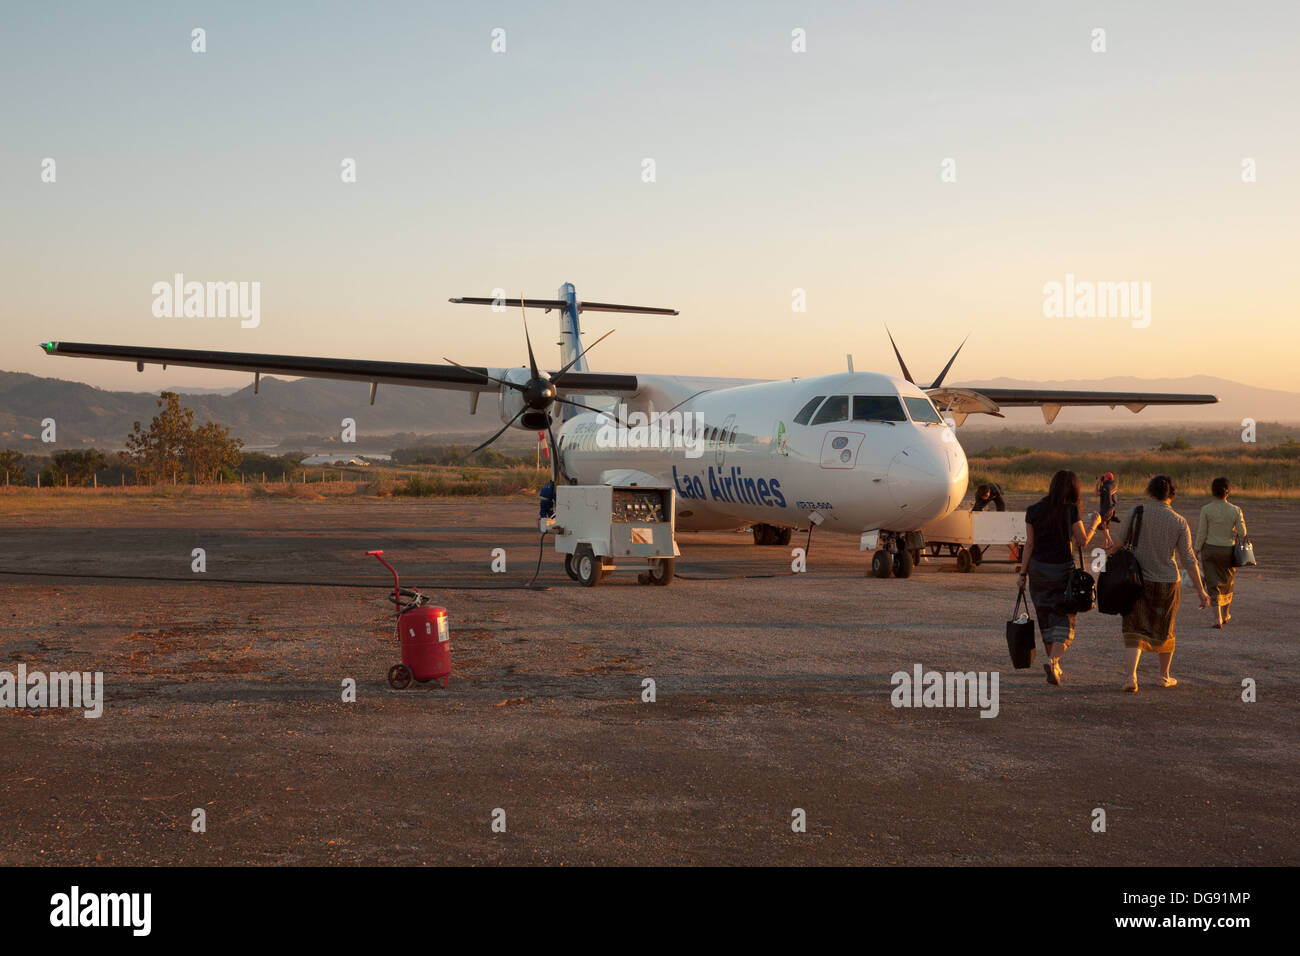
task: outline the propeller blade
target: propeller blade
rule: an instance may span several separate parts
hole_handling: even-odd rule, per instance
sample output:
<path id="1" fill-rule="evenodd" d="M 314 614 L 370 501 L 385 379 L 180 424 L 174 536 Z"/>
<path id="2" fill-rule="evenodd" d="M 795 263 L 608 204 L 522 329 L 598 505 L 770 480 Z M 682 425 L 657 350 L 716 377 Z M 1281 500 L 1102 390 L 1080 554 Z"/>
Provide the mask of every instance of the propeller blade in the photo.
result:
<path id="1" fill-rule="evenodd" d="M 613 413 L 606 410 L 596 408 L 583 403 L 557 396 L 555 401 L 609 417 L 624 428 L 630 427 L 623 422 Z"/>
<path id="2" fill-rule="evenodd" d="M 507 386 L 520 391 L 526 390 L 524 386 L 510 381 L 499 379 L 480 372 L 487 381 L 503 386 Z M 444 361 L 456 367 L 468 371 L 475 372 L 475 370 L 455 362 L 444 356 Z"/>
<path id="3" fill-rule="evenodd" d="M 887 333 L 904 377 L 910 383 L 915 384 L 914 380 L 909 371 L 892 337 L 892 334 L 886 326 Z"/>
<path id="4" fill-rule="evenodd" d="M 969 335 L 963 341 L 934 382 L 930 387 L 931 389 L 938 388 L 951 368 L 962 348 L 968 339 Z"/>
<path id="5" fill-rule="evenodd" d="M 554 378 L 558 378 L 568 371 L 579 361 L 586 355 L 588 351 L 615 331 L 612 329 L 603 335 L 588 346 L 580 351 L 578 355 L 558 372 Z"/>
<path id="6" fill-rule="evenodd" d="M 532 379 L 536 380 L 541 377 L 534 355 L 526 323 L 526 314 L 524 311 L 524 301 L 521 295 L 520 301 L 521 305 L 521 311 L 524 315 L 524 327 L 529 356 Z"/>
<path id="7" fill-rule="evenodd" d="M 524 412 L 528 410 L 526 407 L 520 409 L 520 411 L 496 433 L 489 439 L 472 450 L 468 455 L 472 455 L 492 444 L 496 440 L 521 417 Z"/>

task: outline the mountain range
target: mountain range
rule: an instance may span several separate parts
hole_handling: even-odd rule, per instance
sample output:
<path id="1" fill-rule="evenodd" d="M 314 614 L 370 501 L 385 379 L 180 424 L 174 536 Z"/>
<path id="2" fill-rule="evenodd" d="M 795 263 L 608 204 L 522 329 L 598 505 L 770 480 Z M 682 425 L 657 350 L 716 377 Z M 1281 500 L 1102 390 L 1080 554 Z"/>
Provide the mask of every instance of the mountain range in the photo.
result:
<path id="1" fill-rule="evenodd" d="M 249 447 L 308 448 L 338 440 L 344 418 L 356 420 L 357 450 L 387 450 L 394 437 L 418 435 L 456 443 L 485 439 L 500 427 L 495 397 L 483 394 L 477 415 L 471 415 L 467 393 L 399 386 L 381 386 L 371 407 L 366 383 L 308 379 L 290 380 L 264 377 L 256 396 L 251 385 L 226 394 L 216 390 L 176 388 L 199 423 L 211 420 L 226 426 Z M 0 446 L 25 450 L 49 449 L 39 442 L 43 419 L 54 418 L 58 429 L 58 447 L 121 448 L 135 421 L 146 423 L 157 413 L 157 394 L 104 390 L 79 382 L 0 371 Z M 1146 409 L 1136 416 L 1124 409 L 1065 408 L 1057 420 L 1057 428 L 1090 425 L 1124 426 L 1170 422 L 1239 424 L 1244 417 L 1262 421 L 1300 421 L 1300 394 L 1248 385 L 1208 375 L 1173 379 L 1109 378 L 1089 380 L 1033 381 L 1003 378 L 964 383 L 975 386 L 1125 390 L 1213 393 L 1221 398 L 1219 405 Z M 972 415 L 965 427 L 981 429 L 1006 424 L 1043 423 L 1036 409 L 1008 409 L 1006 420 Z M 511 430 L 505 448 L 531 447 L 531 434 Z"/>

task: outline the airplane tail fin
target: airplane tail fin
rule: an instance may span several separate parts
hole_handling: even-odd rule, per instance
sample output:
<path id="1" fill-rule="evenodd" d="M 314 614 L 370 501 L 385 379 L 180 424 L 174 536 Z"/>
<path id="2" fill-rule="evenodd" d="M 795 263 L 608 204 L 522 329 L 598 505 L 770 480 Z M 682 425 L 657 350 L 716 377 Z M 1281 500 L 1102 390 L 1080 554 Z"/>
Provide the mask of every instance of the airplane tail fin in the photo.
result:
<path id="1" fill-rule="evenodd" d="M 561 368 L 572 364 L 573 371 L 584 372 L 589 371 L 587 360 L 582 350 L 580 316 L 583 311 L 659 315 L 679 315 L 679 310 L 621 304 L 583 301 L 577 298 L 575 285 L 566 282 L 561 286 L 556 299 L 523 299 L 524 306 L 560 311 L 560 326 Z M 448 300 L 453 303 L 487 305 L 502 307 L 519 307 L 521 298 L 457 297 Z M 566 420 L 575 413 L 575 408 L 565 405 L 561 417 Z"/>

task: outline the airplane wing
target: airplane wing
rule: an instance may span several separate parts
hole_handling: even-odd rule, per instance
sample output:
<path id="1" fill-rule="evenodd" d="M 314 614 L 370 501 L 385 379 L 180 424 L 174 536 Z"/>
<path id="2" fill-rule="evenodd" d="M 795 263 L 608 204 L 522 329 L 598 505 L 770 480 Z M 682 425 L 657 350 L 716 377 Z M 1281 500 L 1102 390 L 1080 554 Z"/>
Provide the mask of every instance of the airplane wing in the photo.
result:
<path id="1" fill-rule="evenodd" d="M 448 389 L 473 392 L 492 391 L 499 387 L 488 378 L 500 378 L 503 369 L 433 364 L 162 348 L 61 342 L 45 342 L 40 347 L 49 355 L 104 359 L 134 362 L 140 371 L 147 364 L 183 366 L 271 374 L 363 381 L 387 384 Z M 551 373 L 557 388 L 566 392 L 618 395 L 635 393 L 638 388 L 637 376 L 631 375 L 570 371 L 558 377 Z"/>
<path id="2" fill-rule="evenodd" d="M 1064 406 L 1092 406 L 1125 407 L 1136 414 L 1149 405 L 1193 405 L 1218 403 L 1218 397 L 1212 394 L 1040 389 L 962 387 L 930 388 L 927 393 L 940 409 L 951 414 L 958 425 L 962 425 L 969 414 L 988 414 L 1001 417 L 1001 407 L 1040 407 L 1046 424 L 1052 424 Z"/>

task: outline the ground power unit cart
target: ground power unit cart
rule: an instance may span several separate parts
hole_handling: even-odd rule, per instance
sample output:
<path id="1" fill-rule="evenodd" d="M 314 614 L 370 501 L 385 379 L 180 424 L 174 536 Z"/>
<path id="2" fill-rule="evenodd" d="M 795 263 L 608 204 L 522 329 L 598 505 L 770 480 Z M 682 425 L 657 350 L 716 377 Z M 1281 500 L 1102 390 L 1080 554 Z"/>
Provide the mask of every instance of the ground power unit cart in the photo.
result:
<path id="1" fill-rule="evenodd" d="M 554 534 L 556 551 L 565 555 L 565 570 L 569 577 L 587 587 L 596 586 L 608 573 L 631 565 L 644 569 L 638 579 L 642 584 L 668 585 L 673 579 L 678 548 L 675 542 L 675 491 L 670 487 L 599 485 L 557 485 L 554 518 L 542 518 L 543 530 Z"/>

